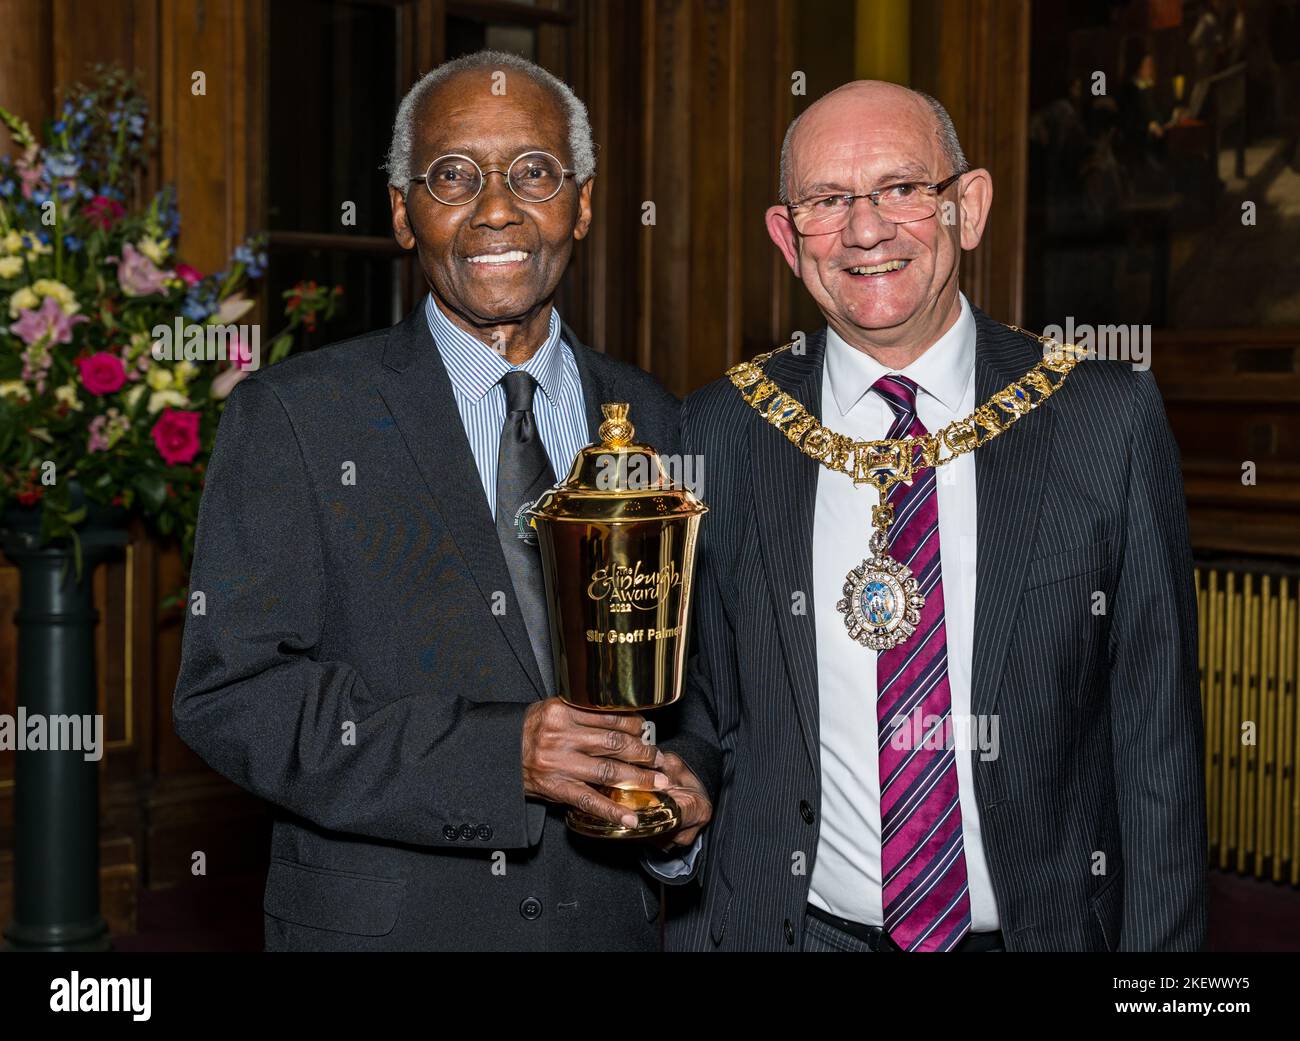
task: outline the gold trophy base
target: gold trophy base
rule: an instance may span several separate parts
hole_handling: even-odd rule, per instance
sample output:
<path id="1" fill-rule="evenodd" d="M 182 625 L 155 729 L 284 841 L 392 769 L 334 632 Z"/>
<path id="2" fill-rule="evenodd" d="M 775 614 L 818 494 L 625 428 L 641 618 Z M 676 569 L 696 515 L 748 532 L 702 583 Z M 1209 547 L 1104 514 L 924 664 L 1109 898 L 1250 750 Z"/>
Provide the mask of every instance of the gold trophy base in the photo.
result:
<path id="1" fill-rule="evenodd" d="M 602 795 L 637 815 L 638 825 L 629 828 L 575 809 L 569 811 L 566 818 L 567 826 L 577 833 L 596 838 L 623 838 L 638 839 L 650 837 L 673 830 L 679 826 L 681 819 L 679 807 L 669 795 L 663 792 L 595 786 Z"/>

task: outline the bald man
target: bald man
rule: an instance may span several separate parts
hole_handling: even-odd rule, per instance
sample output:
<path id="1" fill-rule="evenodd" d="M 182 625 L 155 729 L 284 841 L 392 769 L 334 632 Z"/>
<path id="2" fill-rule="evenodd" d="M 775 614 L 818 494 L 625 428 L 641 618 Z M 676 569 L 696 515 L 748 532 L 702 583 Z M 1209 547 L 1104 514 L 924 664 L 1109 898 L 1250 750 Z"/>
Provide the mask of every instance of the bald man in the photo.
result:
<path id="1" fill-rule="evenodd" d="M 1152 376 L 1007 327 L 973 307 L 959 289 L 961 254 L 979 245 L 994 194 L 989 172 L 969 167 L 947 112 L 931 97 L 887 83 L 853 82 L 820 99 L 789 127 L 781 155 L 780 202 L 765 214 L 770 237 L 824 314 L 826 326 L 731 372 L 687 399 L 682 416 L 685 451 L 706 457 L 711 507 L 700 540 L 697 657 L 689 696 L 706 699 L 724 749 L 723 787 L 694 881 L 677 888 L 669 936 L 672 949 L 858 951 L 1197 950 L 1206 929 L 1206 845 L 1192 563 L 1177 450 Z"/>

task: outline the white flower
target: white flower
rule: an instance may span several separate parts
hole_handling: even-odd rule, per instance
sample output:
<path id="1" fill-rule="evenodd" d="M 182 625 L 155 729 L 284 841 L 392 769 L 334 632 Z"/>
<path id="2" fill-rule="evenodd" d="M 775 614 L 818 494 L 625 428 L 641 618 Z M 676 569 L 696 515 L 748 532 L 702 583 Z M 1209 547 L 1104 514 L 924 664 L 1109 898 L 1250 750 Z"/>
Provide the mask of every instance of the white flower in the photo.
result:
<path id="1" fill-rule="evenodd" d="M 17 276 L 23 269 L 24 265 L 23 258 L 16 256 L 0 257 L 0 278 L 11 278 Z"/>
<path id="2" fill-rule="evenodd" d="M 73 410 L 82 410 L 84 406 L 82 402 L 78 399 L 77 390 L 74 384 L 69 383 L 61 386 L 55 389 L 55 398 L 59 402 L 68 404 Z"/>
<path id="3" fill-rule="evenodd" d="M 171 388 L 173 384 L 173 376 L 171 370 L 160 366 L 155 366 L 150 369 L 146 378 L 148 386 L 155 391 L 162 391 Z"/>
<path id="4" fill-rule="evenodd" d="M 51 297 L 55 299 L 63 313 L 70 316 L 81 310 L 74 293 L 68 286 L 56 280 L 50 279 L 39 279 L 32 283 L 31 289 L 40 298 Z"/>
<path id="5" fill-rule="evenodd" d="M 169 238 L 159 241 L 146 237 L 138 242 L 137 247 L 138 251 L 146 256 L 157 265 L 162 265 L 167 255 L 170 244 Z"/>
<path id="6" fill-rule="evenodd" d="M 233 366 L 224 370 L 213 379 L 210 389 L 210 397 L 214 400 L 225 399 L 238 383 L 251 374 L 250 370 Z"/>
<path id="7" fill-rule="evenodd" d="M 10 317 L 17 319 L 21 310 L 26 309 L 38 309 L 42 301 L 30 287 L 23 287 L 11 295 L 8 308 Z"/>
<path id="8" fill-rule="evenodd" d="M 240 294 L 236 294 L 222 301 L 217 313 L 209 319 L 209 324 L 231 324 L 236 322 L 254 307 L 254 301 L 246 298 Z"/>
<path id="9" fill-rule="evenodd" d="M 190 403 L 189 399 L 183 394 L 174 390 L 161 390 L 151 393 L 146 410 L 151 414 L 156 414 L 166 407 L 186 408 Z"/>
<path id="10" fill-rule="evenodd" d="M 12 397 L 22 404 L 30 401 L 31 395 L 29 389 L 23 380 L 10 380 L 8 381 L 0 381 L 0 397 Z"/>

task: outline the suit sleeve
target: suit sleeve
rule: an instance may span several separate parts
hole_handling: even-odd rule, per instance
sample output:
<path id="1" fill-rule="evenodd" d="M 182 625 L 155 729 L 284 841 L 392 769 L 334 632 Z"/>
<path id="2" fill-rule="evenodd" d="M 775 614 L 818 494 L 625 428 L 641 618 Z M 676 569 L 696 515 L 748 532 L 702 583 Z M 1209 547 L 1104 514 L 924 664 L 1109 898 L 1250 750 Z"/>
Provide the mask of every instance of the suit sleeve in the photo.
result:
<path id="1" fill-rule="evenodd" d="M 1198 950 L 1205 941 L 1207 911 L 1206 868 L 1207 854 L 1202 716 L 1199 691 L 1196 612 L 1192 558 L 1179 455 L 1151 372 L 1139 372 L 1134 385 L 1124 546 L 1114 595 L 1110 641 L 1112 742 L 1122 842 L 1124 910 L 1121 950 Z"/>
<path id="2" fill-rule="evenodd" d="M 692 601 L 691 646 L 686 669 L 685 692 L 673 709 L 671 737 L 659 743 L 680 755 L 696 774 L 709 795 L 717 819 L 722 792 L 724 765 L 712 673 L 716 661 L 734 663 L 734 639 L 719 604 L 719 594 L 707 537 L 708 514 L 702 520 Z M 659 880 L 680 885 L 700 877 L 713 826 L 710 822 L 691 848 L 672 859 L 660 854 L 648 854 L 642 859 L 647 869 Z M 688 434 L 682 438 L 681 452 L 693 452 Z M 708 485 L 704 484 L 701 497 L 708 504 Z M 696 465 L 695 473 L 704 473 L 704 468 Z M 683 407 L 684 420 L 690 406 Z"/>
<path id="3" fill-rule="evenodd" d="M 716 806 L 721 782 L 721 752 L 711 701 L 693 680 L 700 656 L 700 633 L 699 604 L 707 595 L 707 578 L 701 543 L 697 547 L 697 564 L 693 589 L 689 637 L 690 645 L 683 695 L 673 706 L 653 716 L 658 734 L 659 747 L 676 753 L 697 776 L 708 793 L 711 802 Z M 671 418 L 660 454 L 670 453 L 684 460 L 677 399 L 665 393 Z M 701 466 L 683 466 L 679 472 L 697 481 L 703 475 Z M 694 490 L 704 498 L 701 482 Z"/>
<path id="4" fill-rule="evenodd" d="M 445 690 L 419 689 L 361 714 L 354 706 L 374 706 L 361 677 L 348 662 L 322 656 L 322 604 L 330 594 L 316 498 L 291 420 L 274 389 L 255 377 L 236 386 L 222 416 L 200 506 L 180 673 L 172 704 L 177 733 L 214 769 L 254 794 L 325 829 L 420 845 L 520 848 L 539 832 L 542 806 L 525 801 L 521 761 L 522 722 L 528 703 L 475 701 L 462 697 L 452 676 Z M 489 824 L 491 841 L 448 838 L 443 829 Z M 204 610 L 196 614 L 197 594 L 201 592 Z"/>

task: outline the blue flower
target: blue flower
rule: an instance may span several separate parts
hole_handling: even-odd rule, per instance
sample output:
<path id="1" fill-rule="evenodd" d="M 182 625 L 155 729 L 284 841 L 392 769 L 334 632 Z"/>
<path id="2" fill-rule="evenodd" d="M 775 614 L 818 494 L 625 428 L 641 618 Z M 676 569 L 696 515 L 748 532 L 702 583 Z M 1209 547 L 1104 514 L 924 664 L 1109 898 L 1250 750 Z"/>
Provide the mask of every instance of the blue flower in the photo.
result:
<path id="1" fill-rule="evenodd" d="M 7 197 L 11 197 L 15 189 L 14 181 L 6 179 L 7 180 L 0 181 L 0 195 Z"/>
<path id="2" fill-rule="evenodd" d="M 216 287 L 213 281 L 206 280 L 188 288 L 186 295 L 181 307 L 182 313 L 193 322 L 201 322 L 207 319 L 210 315 L 218 310 L 219 305 L 216 295 Z"/>
<path id="3" fill-rule="evenodd" d="M 267 268 L 267 256 L 264 250 L 255 251 L 248 243 L 243 243 L 235 249 L 233 256 L 234 260 L 245 265 L 248 277 L 252 279 L 260 278 Z"/>
<path id="4" fill-rule="evenodd" d="M 75 178 L 79 171 L 78 165 L 73 157 L 66 153 L 55 153 L 51 152 L 46 155 L 46 168 L 51 177 L 58 179 Z"/>
<path id="5" fill-rule="evenodd" d="M 79 252 L 82 246 L 81 240 L 72 235 L 64 235 L 64 242 L 65 248 L 71 252 Z"/>
<path id="6" fill-rule="evenodd" d="M 52 125 L 52 132 L 56 134 L 62 134 L 66 129 L 66 124 L 62 119 L 55 121 Z"/>

